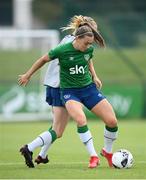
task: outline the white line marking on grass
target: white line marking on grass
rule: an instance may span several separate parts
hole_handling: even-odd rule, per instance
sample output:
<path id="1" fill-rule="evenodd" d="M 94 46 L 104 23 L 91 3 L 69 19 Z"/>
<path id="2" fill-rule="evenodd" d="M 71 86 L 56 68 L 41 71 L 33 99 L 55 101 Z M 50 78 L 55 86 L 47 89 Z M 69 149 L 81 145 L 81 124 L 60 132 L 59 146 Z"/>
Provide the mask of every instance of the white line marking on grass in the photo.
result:
<path id="1" fill-rule="evenodd" d="M 84 164 L 88 164 L 88 162 L 51 162 L 48 164 L 57 165 L 69 165 Z M 0 162 L 0 166 L 4 166 L 19 165 L 23 165 L 26 163 L 24 162 Z M 135 161 L 135 163 L 142 164 L 146 164 L 146 161 Z"/>
<path id="2" fill-rule="evenodd" d="M 1 163 L 0 161 L 0 166 L 4 166 L 15 165 L 20 165 L 25 163 L 19 162 L 8 162 L 4 163 L 6 162 Z"/>
<path id="3" fill-rule="evenodd" d="M 142 164 L 146 164 L 146 161 L 134 161 L 137 163 Z"/>
<path id="4" fill-rule="evenodd" d="M 88 162 L 54 162 L 52 163 L 52 162 L 48 164 L 64 165 L 75 164 L 88 164 Z M 3 162 L 1 163 L 0 161 L 0 166 L 4 166 L 15 165 L 22 165 L 26 163 L 24 162 L 5 162 L 7 163 Z"/>

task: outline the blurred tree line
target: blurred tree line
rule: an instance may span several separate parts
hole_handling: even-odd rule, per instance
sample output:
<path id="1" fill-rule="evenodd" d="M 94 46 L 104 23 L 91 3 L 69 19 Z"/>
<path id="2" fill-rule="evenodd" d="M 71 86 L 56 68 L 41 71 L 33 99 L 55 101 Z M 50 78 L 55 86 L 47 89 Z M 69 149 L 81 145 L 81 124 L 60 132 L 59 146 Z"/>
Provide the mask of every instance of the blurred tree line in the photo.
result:
<path id="1" fill-rule="evenodd" d="M 33 0 L 33 13 L 36 18 L 41 22 L 42 22 L 44 27 L 49 28 L 58 29 L 63 26 L 66 26 L 72 16 L 81 14 L 82 15 L 90 16 L 94 18 L 98 22 L 100 30 L 105 38 L 107 43 L 111 45 L 117 44 L 121 46 L 128 46 L 145 45 L 146 39 L 146 33 L 145 35 L 146 29 L 146 1 L 144 0 L 101 0 L 70 0 Z"/>

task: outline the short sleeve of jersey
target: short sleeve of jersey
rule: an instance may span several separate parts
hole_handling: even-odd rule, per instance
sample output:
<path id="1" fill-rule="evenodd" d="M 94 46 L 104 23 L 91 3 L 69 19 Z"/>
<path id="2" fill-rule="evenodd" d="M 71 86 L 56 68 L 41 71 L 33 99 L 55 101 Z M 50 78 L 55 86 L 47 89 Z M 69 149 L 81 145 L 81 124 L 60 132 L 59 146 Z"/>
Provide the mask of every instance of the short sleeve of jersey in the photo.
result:
<path id="1" fill-rule="evenodd" d="M 50 50 L 48 54 L 49 58 L 52 60 L 58 58 L 59 58 L 60 52 L 60 46 L 58 46 L 55 48 Z"/>

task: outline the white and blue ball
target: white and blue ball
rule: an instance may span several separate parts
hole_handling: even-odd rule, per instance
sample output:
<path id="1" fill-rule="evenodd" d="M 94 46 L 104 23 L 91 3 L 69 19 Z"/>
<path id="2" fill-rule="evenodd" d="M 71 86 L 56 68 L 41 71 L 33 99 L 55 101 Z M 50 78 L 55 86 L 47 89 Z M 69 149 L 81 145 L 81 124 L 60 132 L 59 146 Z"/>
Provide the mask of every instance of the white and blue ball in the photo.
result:
<path id="1" fill-rule="evenodd" d="M 116 168 L 122 169 L 123 168 L 131 168 L 133 164 L 133 157 L 130 151 L 129 151 L 125 149 L 121 149 L 117 151 L 113 154 L 112 159 L 113 166 Z"/>

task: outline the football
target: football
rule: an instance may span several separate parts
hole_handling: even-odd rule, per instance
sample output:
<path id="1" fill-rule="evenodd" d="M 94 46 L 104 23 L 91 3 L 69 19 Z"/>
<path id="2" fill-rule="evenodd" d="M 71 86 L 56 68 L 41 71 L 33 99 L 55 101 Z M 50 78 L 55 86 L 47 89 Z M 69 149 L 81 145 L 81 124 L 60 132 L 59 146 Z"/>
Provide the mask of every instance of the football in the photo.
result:
<path id="1" fill-rule="evenodd" d="M 113 152 L 112 160 L 113 166 L 116 168 L 122 169 L 123 168 L 131 168 L 133 164 L 133 157 L 131 153 L 132 152 L 127 151 L 129 150 L 123 149 L 121 149 L 119 150 L 114 153 Z"/>

